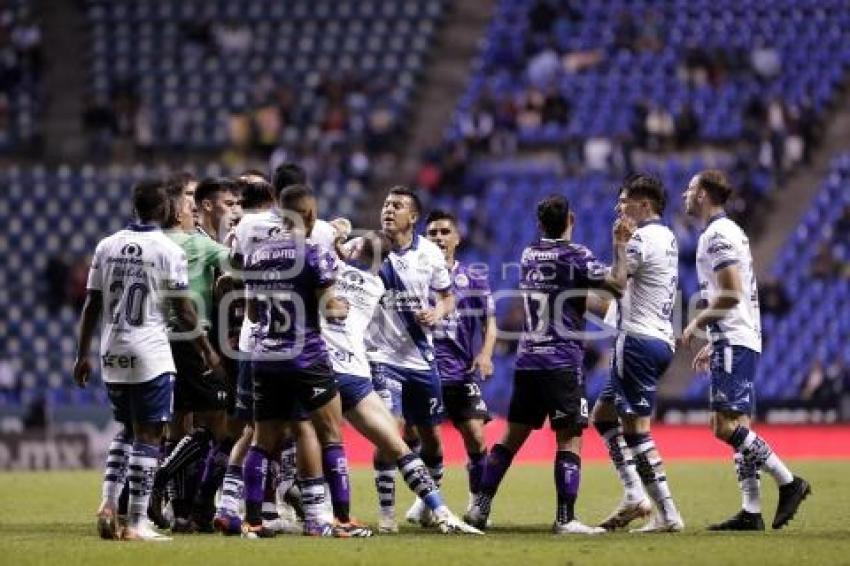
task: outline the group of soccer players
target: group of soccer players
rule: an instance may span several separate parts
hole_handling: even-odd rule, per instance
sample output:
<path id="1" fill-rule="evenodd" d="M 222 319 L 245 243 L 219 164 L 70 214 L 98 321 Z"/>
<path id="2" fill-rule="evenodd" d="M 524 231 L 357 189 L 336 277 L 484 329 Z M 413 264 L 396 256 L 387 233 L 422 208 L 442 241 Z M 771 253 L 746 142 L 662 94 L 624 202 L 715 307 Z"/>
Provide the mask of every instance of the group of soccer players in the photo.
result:
<path id="1" fill-rule="evenodd" d="M 169 541 L 154 525 L 176 532 L 218 532 L 256 539 L 293 532 L 312 536 L 369 537 L 373 531 L 353 518 L 347 460 L 341 432 L 343 418 L 375 446 L 375 483 L 379 504 L 378 533 L 398 532 L 395 496 L 396 469 L 416 498 L 405 518 L 445 533 L 481 534 L 488 526 L 491 504 L 513 459 L 533 430 L 548 420 L 555 433 L 556 534 L 599 534 L 648 518 L 635 532 L 679 532 L 683 528 L 650 427 L 657 384 L 672 360 L 676 342 L 671 322 L 678 284 L 678 250 L 675 236 L 662 222 L 667 192 L 656 178 L 638 173 L 620 186 L 613 229 L 613 263 L 609 267 L 571 238 L 576 219 L 565 196 L 551 195 L 538 204 L 536 218 L 541 237 L 522 252 L 519 292 L 525 313 L 505 436 L 488 450 L 483 431 L 490 417 L 477 383 L 493 373 L 492 356 L 498 331 L 486 271 L 462 264 L 455 256 L 460 240 L 457 220 L 450 212 L 435 210 L 425 219 L 425 237 L 416 232 L 424 211 L 415 192 L 400 185 L 389 190 L 381 209 L 380 228 L 354 236 L 348 219 L 320 220 L 315 197 L 300 166 L 285 163 L 268 179 L 254 170 L 232 179 L 196 179 L 187 174 L 139 183 L 132 191 L 136 222 L 99 242 L 94 255 L 81 319 L 74 379 L 84 387 L 92 370 L 86 354 L 100 322 L 102 374 L 120 430 L 109 447 L 98 519 L 99 534 L 106 539 Z M 779 484 L 779 501 L 772 528 L 785 526 L 812 488 L 793 474 L 750 425 L 755 367 L 761 347 L 756 283 L 747 237 L 722 211 L 732 189 L 721 171 L 704 171 L 693 177 L 684 195 L 686 211 L 707 226 L 699 241 L 697 267 L 704 307 L 685 329 L 679 343 L 689 348 L 704 329 L 709 341 L 694 358 L 695 369 L 710 370 L 712 425 L 716 437 L 732 446 L 743 500 L 741 511 L 711 530 L 763 530 L 758 472 L 765 469 Z M 591 422 L 603 439 L 624 489 L 623 498 L 612 514 L 595 527 L 579 522 L 574 509 L 580 486 L 582 433 Z M 587 311 L 617 322 L 610 378 L 592 411 L 587 403 L 582 368 Z M 461 433 L 468 455 L 469 505 L 462 521 L 448 509 L 439 491 L 444 467 L 439 425 L 447 417 Z"/>

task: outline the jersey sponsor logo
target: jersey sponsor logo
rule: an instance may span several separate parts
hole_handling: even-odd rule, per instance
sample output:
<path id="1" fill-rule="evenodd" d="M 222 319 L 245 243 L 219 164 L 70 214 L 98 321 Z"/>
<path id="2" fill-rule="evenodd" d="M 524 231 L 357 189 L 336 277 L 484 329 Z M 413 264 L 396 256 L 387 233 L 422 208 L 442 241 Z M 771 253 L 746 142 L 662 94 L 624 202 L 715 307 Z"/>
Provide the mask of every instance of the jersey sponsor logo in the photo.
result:
<path id="1" fill-rule="evenodd" d="M 136 356 L 121 354 L 113 354 L 109 352 L 101 356 L 103 368 L 113 368 L 126 369 L 135 368 L 136 366 L 137 357 Z"/>
<path id="2" fill-rule="evenodd" d="M 123 246 L 120 251 L 121 255 L 126 256 L 137 257 L 141 257 L 143 252 L 142 248 L 138 243 L 131 242 Z"/>

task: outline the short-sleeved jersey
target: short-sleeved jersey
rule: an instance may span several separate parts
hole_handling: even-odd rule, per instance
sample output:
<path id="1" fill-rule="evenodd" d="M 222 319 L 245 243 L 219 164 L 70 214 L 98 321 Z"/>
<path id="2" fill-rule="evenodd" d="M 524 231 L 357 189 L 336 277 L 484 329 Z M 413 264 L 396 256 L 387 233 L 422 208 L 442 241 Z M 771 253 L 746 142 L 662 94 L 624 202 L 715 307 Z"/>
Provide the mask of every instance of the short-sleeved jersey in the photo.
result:
<path id="1" fill-rule="evenodd" d="M 207 235 L 197 230 L 190 232 L 177 230 L 166 231 L 167 236 L 184 250 L 189 266 L 189 287 L 195 300 L 200 302 L 198 312 L 202 324 L 208 325 L 212 320 L 214 310 L 213 299 L 213 287 L 216 269 L 222 269 L 227 266 L 227 262 L 230 250 Z"/>
<path id="2" fill-rule="evenodd" d="M 450 291 L 451 281 L 443 254 L 437 246 L 422 236 L 416 235 L 410 247 L 399 251 L 392 251 L 383 263 L 379 274 L 386 288 L 385 292 L 367 336 L 367 345 L 370 361 L 416 370 L 429 371 L 434 361 L 432 329 L 420 325 L 415 319 L 415 312 L 428 308 L 431 291 Z"/>
<path id="3" fill-rule="evenodd" d="M 232 236 L 231 254 L 246 258 L 262 243 L 280 234 L 283 229 L 283 219 L 278 209 L 273 208 L 267 210 L 245 214 L 237 225 Z M 333 228 L 328 222 L 321 220 L 316 220 L 309 241 L 319 244 L 323 250 L 333 251 Z M 243 321 L 239 336 L 238 349 L 243 352 L 251 352 L 254 346 L 251 337 L 255 327 L 246 316 Z"/>
<path id="4" fill-rule="evenodd" d="M 625 249 L 628 277 L 627 287 L 622 298 L 618 300 L 618 328 L 628 334 L 647 336 L 663 340 L 673 348 L 675 339 L 672 328 L 671 319 L 678 282 L 678 249 L 676 237 L 669 228 L 657 221 L 649 221 L 640 225 L 634 232 Z"/>
<path id="5" fill-rule="evenodd" d="M 329 364 L 326 346 L 320 335 L 318 291 L 331 286 L 335 280 L 335 258 L 318 247 L 291 233 L 284 232 L 260 244 L 245 260 L 245 285 L 249 294 L 257 293 L 265 297 L 256 301 L 258 320 L 253 332 L 253 354 L 256 359 L 263 359 L 302 369 L 324 362 Z"/>
<path id="6" fill-rule="evenodd" d="M 456 260 L 451 268 L 452 288 L 456 302 L 456 310 L 443 319 L 434 333 L 434 346 L 438 371 L 443 382 L 461 382 L 478 377 L 470 373 L 472 363 L 482 344 L 488 316 L 493 316 L 494 306 L 487 277 L 472 271 Z"/>
<path id="7" fill-rule="evenodd" d="M 522 295 L 525 317 L 522 334 L 519 343 L 515 365 L 517 370 L 540 370 L 566 368 L 581 372 L 584 354 L 583 336 L 585 321 L 587 290 L 603 286 L 608 268 L 597 260 L 591 251 L 585 246 L 567 241 L 542 238 L 524 250 L 521 261 L 521 279 L 519 287 Z"/>
<path id="8" fill-rule="evenodd" d="M 697 253 L 697 271 L 701 297 L 707 305 L 720 291 L 715 272 L 730 265 L 737 265 L 741 280 L 742 295 L 739 302 L 720 320 L 708 329 L 711 342 L 725 341 L 732 345 L 744 346 L 761 353 L 762 343 L 761 338 L 760 315 L 756 276 L 747 236 L 736 223 L 724 215 L 718 215 L 710 219 L 698 242 Z"/>
<path id="9" fill-rule="evenodd" d="M 345 374 L 363 377 L 369 379 L 371 374 L 366 352 L 365 338 L 367 330 L 385 290 L 384 284 L 378 276 L 354 264 L 340 263 L 334 289 L 335 295 L 348 303 L 349 311 L 347 317 L 342 320 L 330 320 L 322 317 L 322 335 L 328 347 L 334 372 L 340 374 Z"/>
<path id="10" fill-rule="evenodd" d="M 87 289 L 101 291 L 103 299 L 102 329 L 100 350 L 104 381 L 108 383 L 142 383 L 175 370 L 168 339 L 166 295 L 171 291 L 185 290 L 188 286 L 188 266 L 184 251 L 155 226 L 132 225 L 100 241 L 96 249 L 88 277 Z"/>

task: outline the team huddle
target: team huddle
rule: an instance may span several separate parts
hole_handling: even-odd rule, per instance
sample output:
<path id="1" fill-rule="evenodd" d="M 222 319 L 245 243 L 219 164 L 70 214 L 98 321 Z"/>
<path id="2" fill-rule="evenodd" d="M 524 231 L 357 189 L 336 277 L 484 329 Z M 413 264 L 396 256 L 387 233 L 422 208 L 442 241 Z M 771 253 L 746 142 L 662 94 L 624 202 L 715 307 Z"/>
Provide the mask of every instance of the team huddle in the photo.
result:
<path id="1" fill-rule="evenodd" d="M 187 174 L 139 183 L 132 191 L 136 222 L 99 242 L 93 257 L 81 320 L 74 379 L 84 387 L 92 370 L 87 354 L 99 323 L 102 375 L 120 430 L 109 447 L 96 526 L 104 539 L 167 541 L 163 528 L 175 533 L 216 532 L 254 539 L 285 533 L 347 538 L 373 536 L 373 529 L 354 518 L 342 428 L 344 420 L 373 444 L 379 534 L 396 533 L 396 470 L 416 498 L 405 520 L 446 533 L 483 535 L 501 481 L 527 438 L 547 420 L 555 433 L 556 534 L 599 535 L 647 518 L 634 532 L 678 532 L 684 528 L 649 428 L 658 382 L 670 364 L 677 343 L 671 321 L 678 284 L 678 248 L 674 234 L 661 222 L 667 195 L 658 179 L 633 174 L 620 186 L 610 267 L 570 237 L 576 220 L 565 196 L 551 195 L 538 204 L 536 218 L 541 237 L 522 252 L 519 291 L 525 313 L 504 437 L 488 449 L 483 432 L 490 416 L 478 383 L 493 373 L 492 356 L 498 332 L 487 273 L 455 258 L 460 239 L 457 219 L 449 212 L 434 209 L 425 219 L 425 236 L 415 232 L 424 211 L 415 192 L 400 185 L 389 190 L 381 209 L 381 229 L 353 231 L 348 219 L 320 220 L 315 197 L 300 166 L 285 163 L 269 180 L 254 170 L 232 179 L 196 179 Z M 710 530 L 763 530 L 759 476 L 762 469 L 777 481 L 780 496 L 772 528 L 787 525 L 812 489 L 804 479 L 795 476 L 749 424 L 755 398 L 753 379 L 761 345 L 758 298 L 748 239 L 722 211 L 732 189 L 720 171 L 696 174 L 684 194 L 686 212 L 706 225 L 698 243 L 697 268 L 704 307 L 683 332 L 678 344 L 690 348 L 705 330 L 708 341 L 694 359 L 694 369 L 711 371 L 711 422 L 716 437 L 732 446 L 743 506 L 731 519 L 709 526 Z M 624 491 L 616 510 L 596 526 L 582 523 L 574 512 L 581 479 L 582 433 L 592 423 L 606 444 Z M 617 329 L 609 380 L 594 407 L 588 407 L 582 370 L 586 312 L 606 317 Z M 468 457 L 469 503 L 462 520 L 447 507 L 440 491 L 444 467 L 439 425 L 447 418 L 461 432 Z"/>

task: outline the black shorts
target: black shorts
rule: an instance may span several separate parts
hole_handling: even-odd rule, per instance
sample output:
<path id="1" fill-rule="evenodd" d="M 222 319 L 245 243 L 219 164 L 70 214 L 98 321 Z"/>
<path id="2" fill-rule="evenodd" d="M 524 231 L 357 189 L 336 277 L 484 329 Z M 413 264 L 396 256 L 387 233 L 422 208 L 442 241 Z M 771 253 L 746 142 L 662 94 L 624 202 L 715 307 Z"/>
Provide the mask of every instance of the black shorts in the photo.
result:
<path id="1" fill-rule="evenodd" d="M 516 370 L 512 395 L 508 415 L 508 422 L 528 425 L 536 429 L 540 429 L 548 416 L 552 430 L 571 430 L 577 437 L 588 424 L 588 404 L 586 399 L 583 379 L 572 368 L 556 368 L 543 370 Z"/>
<path id="2" fill-rule="evenodd" d="M 170 343 L 176 370 L 176 377 L 174 391 L 174 411 L 179 412 L 202 412 L 227 409 L 228 399 L 227 387 L 223 372 L 210 372 L 193 342 L 189 341 L 175 341 Z"/>
<path id="3" fill-rule="evenodd" d="M 221 355 L 221 364 L 224 371 L 225 385 L 227 397 L 226 409 L 229 416 L 236 416 L 236 404 L 237 388 L 239 372 L 239 364 L 237 359 Z"/>
<path id="4" fill-rule="evenodd" d="M 482 397 L 479 385 L 473 381 L 460 382 L 444 381 L 442 385 L 443 404 L 446 415 L 454 425 L 472 420 L 482 420 L 488 423 L 491 419 L 485 402 Z"/>
<path id="5" fill-rule="evenodd" d="M 253 375 L 254 421 L 277 420 L 297 421 L 306 419 L 309 413 L 325 405 L 338 394 L 338 382 L 329 365 L 320 364 L 304 369 L 299 369 L 276 362 L 252 362 Z"/>

